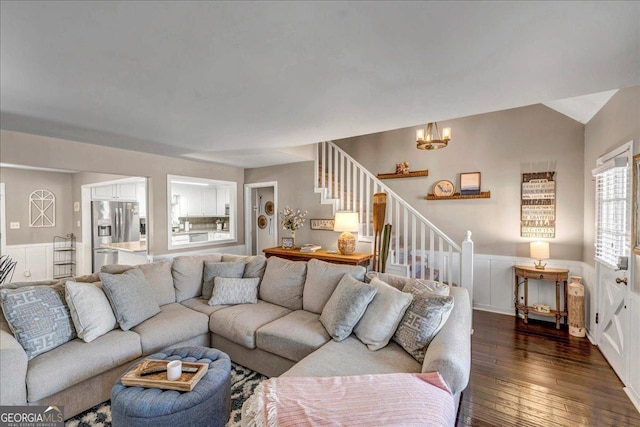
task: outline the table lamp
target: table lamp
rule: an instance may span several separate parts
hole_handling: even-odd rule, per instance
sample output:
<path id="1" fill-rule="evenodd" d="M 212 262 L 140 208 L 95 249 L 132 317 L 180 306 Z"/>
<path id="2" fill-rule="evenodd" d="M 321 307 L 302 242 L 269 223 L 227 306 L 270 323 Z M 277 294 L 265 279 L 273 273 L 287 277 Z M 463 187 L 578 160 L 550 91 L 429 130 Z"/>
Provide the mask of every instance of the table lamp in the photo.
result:
<path id="1" fill-rule="evenodd" d="M 344 255 L 349 255 L 355 252 L 355 247 L 356 243 L 355 238 L 351 232 L 359 232 L 359 220 L 357 212 L 343 211 L 338 211 L 335 216 L 334 225 L 334 231 L 342 232 L 338 239 L 338 251 Z"/>
<path id="2" fill-rule="evenodd" d="M 545 269 L 546 263 L 544 265 L 541 261 L 545 259 L 549 259 L 549 243 L 540 241 L 530 242 L 530 257 L 538 261 L 533 263 L 536 269 L 541 269 L 541 270 Z"/>

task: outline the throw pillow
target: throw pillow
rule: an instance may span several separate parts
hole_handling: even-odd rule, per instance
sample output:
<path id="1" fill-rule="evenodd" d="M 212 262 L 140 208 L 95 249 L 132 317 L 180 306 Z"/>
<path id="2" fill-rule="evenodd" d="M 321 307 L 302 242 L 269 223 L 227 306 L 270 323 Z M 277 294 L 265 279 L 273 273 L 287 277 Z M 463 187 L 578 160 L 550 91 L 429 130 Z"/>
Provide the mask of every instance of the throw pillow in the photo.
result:
<path id="1" fill-rule="evenodd" d="M 427 290 L 433 294 L 445 296 L 449 295 L 449 286 L 446 284 L 432 280 L 424 279 L 409 278 L 390 274 L 375 272 L 368 272 L 366 276 L 369 281 L 376 278 L 404 292 L 411 292 L 411 289 L 423 290 Z"/>
<path id="2" fill-rule="evenodd" d="M 74 281 L 67 281 L 65 287 L 65 297 L 78 337 L 86 342 L 90 342 L 112 330 L 116 327 L 116 320 L 109 302 L 103 291 L 96 285 L 92 283 L 78 283 Z"/>
<path id="3" fill-rule="evenodd" d="M 344 274 L 348 274 L 358 280 L 363 281 L 366 269 L 361 266 L 342 265 L 323 261 L 315 259 L 310 259 L 307 264 L 307 271 L 303 294 L 303 309 L 315 313 L 320 314 Z"/>
<path id="4" fill-rule="evenodd" d="M 126 331 L 139 324 L 160 312 L 160 308 L 153 295 L 152 289 L 141 270 L 137 269 L 132 269 L 120 274 L 100 273 L 100 278 L 103 284 L 103 289 L 112 306 L 116 319 L 122 330 Z"/>
<path id="5" fill-rule="evenodd" d="M 227 262 L 235 262 L 243 260 L 246 261 L 245 271 L 242 277 L 247 278 L 256 278 L 262 279 L 264 274 L 267 263 L 267 258 L 262 255 L 248 256 L 244 255 L 224 254 L 222 256 L 222 261 Z"/>
<path id="6" fill-rule="evenodd" d="M 208 303 L 210 305 L 221 305 L 244 304 L 248 303 L 253 304 L 257 303 L 258 286 L 260 278 L 231 278 L 215 277 L 214 281 L 214 285 L 211 298 Z"/>
<path id="7" fill-rule="evenodd" d="M 419 362 L 422 363 L 428 346 L 447 320 L 453 307 L 454 301 L 453 297 L 449 296 L 442 296 L 434 295 L 428 292 L 415 293 L 412 302 L 406 311 L 393 337 L 393 339 L 409 353 Z"/>
<path id="8" fill-rule="evenodd" d="M 3 310 L 8 324 L 16 339 L 24 349 L 29 360 L 40 354 L 44 353 L 76 338 L 76 334 L 69 311 L 65 301 L 63 284 L 52 286 L 27 286 L 14 289 L 1 289 L 0 294 Z"/>
<path id="9" fill-rule="evenodd" d="M 176 295 L 172 276 L 171 263 L 167 261 L 157 261 L 157 262 L 135 265 L 123 265 L 119 264 L 103 265 L 100 270 L 100 272 L 112 274 L 120 274 L 125 272 L 134 268 L 140 269 L 151 286 L 158 305 L 162 306 L 171 303 L 176 302 Z M 74 281 L 78 282 L 79 281 L 76 277 Z"/>
<path id="10" fill-rule="evenodd" d="M 375 277 L 370 284 L 376 287 L 377 291 L 372 301 L 367 308 L 362 318 L 357 324 L 354 329 L 354 333 L 362 343 L 366 344 L 369 350 L 376 351 L 386 346 L 395 332 L 413 298 L 412 294 L 402 292 Z"/>
<path id="11" fill-rule="evenodd" d="M 377 291 L 376 287 L 357 280 L 353 278 L 349 275 L 345 274 L 338 284 L 335 290 L 324 307 L 319 319 L 322 324 L 333 339 L 338 342 L 343 340 L 351 334 L 354 327 L 363 315 L 367 307 L 374 297 Z"/>
<path id="12" fill-rule="evenodd" d="M 303 261 L 292 261 L 272 256 L 267 259 L 267 266 L 259 290 L 259 297 L 264 301 L 279 305 L 294 310 L 300 310 L 303 306 L 302 301 L 303 289 L 306 275 L 307 263 Z"/>
<path id="13" fill-rule="evenodd" d="M 202 298 L 207 300 L 211 298 L 214 285 L 214 278 L 218 277 L 235 278 L 242 278 L 245 269 L 246 261 L 242 260 L 243 261 L 231 262 L 220 262 L 204 261 L 204 268 L 203 283 L 202 294 Z"/>

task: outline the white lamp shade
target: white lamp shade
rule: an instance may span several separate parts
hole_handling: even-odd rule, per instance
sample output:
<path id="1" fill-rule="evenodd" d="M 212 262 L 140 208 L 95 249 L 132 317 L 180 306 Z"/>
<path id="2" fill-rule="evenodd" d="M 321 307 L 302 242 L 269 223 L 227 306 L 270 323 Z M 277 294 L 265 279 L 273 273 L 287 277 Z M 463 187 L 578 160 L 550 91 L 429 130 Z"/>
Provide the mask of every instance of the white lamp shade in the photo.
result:
<path id="1" fill-rule="evenodd" d="M 357 212 L 343 211 L 338 211 L 335 216 L 334 225 L 334 231 L 343 232 L 359 232 L 359 220 Z"/>
<path id="2" fill-rule="evenodd" d="M 549 254 L 549 242 L 535 241 L 530 243 L 530 257 L 538 260 L 549 259 L 550 255 Z"/>

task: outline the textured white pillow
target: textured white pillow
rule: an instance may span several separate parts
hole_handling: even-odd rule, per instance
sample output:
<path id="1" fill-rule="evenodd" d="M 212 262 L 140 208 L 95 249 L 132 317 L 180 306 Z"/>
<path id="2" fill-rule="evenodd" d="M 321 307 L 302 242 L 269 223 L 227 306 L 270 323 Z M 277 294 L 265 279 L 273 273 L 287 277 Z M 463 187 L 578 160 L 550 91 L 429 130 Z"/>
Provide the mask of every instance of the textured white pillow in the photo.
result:
<path id="1" fill-rule="evenodd" d="M 374 277 L 369 284 L 378 288 L 374 298 L 368 306 L 363 316 L 354 329 L 354 333 L 362 343 L 366 344 L 369 350 L 374 351 L 378 350 L 386 346 L 395 332 L 413 298 L 412 294 L 403 292 Z"/>
<path id="2" fill-rule="evenodd" d="M 72 281 L 67 281 L 65 286 L 66 290 L 65 297 L 78 337 L 82 339 L 86 342 L 90 342 L 112 330 L 116 327 L 117 323 L 110 304 L 105 294 L 99 287 L 92 283 L 79 283 Z"/>
<path id="3" fill-rule="evenodd" d="M 221 305 L 257 303 L 258 285 L 261 278 L 231 278 L 215 277 L 212 295 L 208 302 L 209 305 Z"/>

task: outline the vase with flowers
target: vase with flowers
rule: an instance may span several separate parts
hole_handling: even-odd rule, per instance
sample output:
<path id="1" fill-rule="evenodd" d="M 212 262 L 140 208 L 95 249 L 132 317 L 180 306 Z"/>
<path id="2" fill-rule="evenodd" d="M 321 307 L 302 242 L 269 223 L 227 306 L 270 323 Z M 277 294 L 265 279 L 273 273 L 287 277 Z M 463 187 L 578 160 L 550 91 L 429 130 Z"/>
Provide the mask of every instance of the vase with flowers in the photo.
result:
<path id="1" fill-rule="evenodd" d="M 295 210 L 287 206 L 280 214 L 280 220 L 284 230 L 289 230 L 291 234 L 291 238 L 295 243 L 295 232 L 303 226 L 308 212 L 306 211 L 302 212 L 300 209 Z"/>

